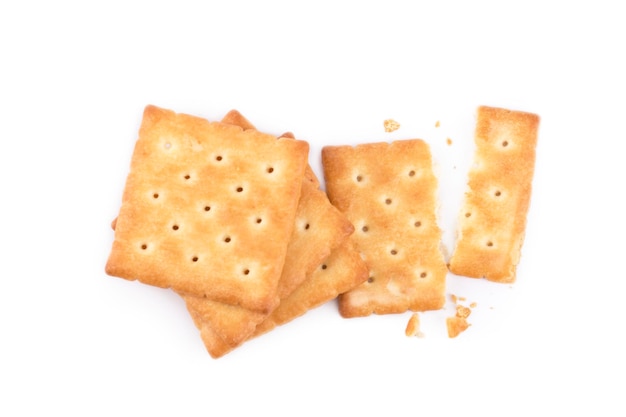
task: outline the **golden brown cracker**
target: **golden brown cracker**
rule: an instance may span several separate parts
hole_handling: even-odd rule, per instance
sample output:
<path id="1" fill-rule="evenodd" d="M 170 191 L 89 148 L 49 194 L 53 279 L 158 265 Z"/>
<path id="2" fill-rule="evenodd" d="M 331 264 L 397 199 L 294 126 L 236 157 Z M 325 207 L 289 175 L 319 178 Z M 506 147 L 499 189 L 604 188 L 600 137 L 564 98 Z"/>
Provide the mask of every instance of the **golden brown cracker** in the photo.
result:
<path id="1" fill-rule="evenodd" d="M 437 182 L 432 170 L 431 154 L 428 146 L 424 141 L 416 139 L 384 143 L 372 143 L 355 146 L 329 146 L 322 149 L 322 157 L 328 195 L 332 203 L 345 213 L 356 229 L 351 238 L 364 258 L 370 272 L 368 281 L 341 296 L 339 305 L 341 315 L 345 317 L 365 316 L 373 313 L 382 314 L 440 309 L 445 301 L 445 278 L 447 270 L 440 248 L 441 231 L 436 220 L 436 192 Z"/>
<path id="2" fill-rule="evenodd" d="M 312 271 L 336 248 L 352 233 L 353 227 L 345 217 L 333 206 L 329 203 L 324 193 L 318 189 L 310 182 L 305 180 L 295 225 L 277 290 L 279 299 L 283 299 L 291 294 L 306 278 L 306 274 Z M 229 345 L 235 346 L 241 343 L 267 315 L 241 308 L 229 306 L 201 298 L 188 296 L 184 296 L 188 309 L 196 309 L 205 324 L 213 328 L 213 333 L 219 335 Z"/>
<path id="3" fill-rule="evenodd" d="M 478 109 L 475 136 L 476 147 L 474 165 L 469 171 L 468 188 L 459 218 L 458 234 L 455 249 L 450 261 L 450 269 L 454 274 L 506 283 L 514 282 L 526 225 L 526 217 L 530 202 L 531 188 L 535 162 L 535 152 L 540 118 L 535 114 L 483 106 Z"/>
<path id="4" fill-rule="evenodd" d="M 276 291 L 293 226 L 308 154 L 308 144 L 303 141 L 284 139 L 227 124 L 214 122 L 148 105 L 145 110 L 123 195 L 122 206 L 115 225 L 115 237 L 106 267 L 107 274 L 162 287 L 170 287 L 180 293 L 188 293 L 255 310 L 266 310 L 276 303 Z"/>
<path id="5" fill-rule="evenodd" d="M 355 250 L 350 241 L 346 241 L 343 245 L 335 250 L 321 265 L 308 275 L 305 281 L 290 295 L 281 301 L 280 305 L 264 320 L 256 327 L 255 331 L 248 340 L 257 337 L 293 320 L 310 310 L 323 304 L 335 298 L 340 294 L 364 282 L 368 276 L 368 270 L 359 253 Z M 196 316 L 196 325 L 200 330 L 202 339 L 207 350 L 213 358 L 218 358 L 235 349 L 238 345 L 230 345 L 217 335 L 212 328 Z"/>
<path id="6" fill-rule="evenodd" d="M 229 124 L 240 127 L 245 130 L 256 130 L 256 127 L 236 109 L 231 110 L 222 118 L 221 122 L 224 123 Z"/>
<path id="7" fill-rule="evenodd" d="M 353 246 L 352 242 L 348 241 L 338 248 L 320 265 L 306 279 L 290 296 L 283 300 L 267 319 L 262 322 L 256 329 L 255 336 L 265 333 L 277 326 L 284 324 L 302 315 L 308 311 L 333 299 L 339 295 L 361 284 L 368 278 L 369 272 L 365 263 Z"/>
<path id="8" fill-rule="evenodd" d="M 328 200 L 325 193 L 317 188 L 318 181 L 312 170 L 308 167 L 309 174 L 302 180 L 302 190 L 297 210 L 295 222 L 277 292 L 279 299 L 285 298 L 301 284 L 309 273 L 353 232 L 353 226 Z M 220 346 L 219 341 L 207 341 L 207 339 L 218 336 L 229 346 L 235 346 L 239 344 L 252 333 L 258 323 L 268 315 L 192 296 L 183 296 L 192 315 L 201 319 L 203 328 L 211 327 L 211 331 L 204 330 L 203 339 L 209 350 L 209 346 Z M 254 129 L 254 125 L 234 109 L 221 122 L 241 123 L 243 128 Z"/>

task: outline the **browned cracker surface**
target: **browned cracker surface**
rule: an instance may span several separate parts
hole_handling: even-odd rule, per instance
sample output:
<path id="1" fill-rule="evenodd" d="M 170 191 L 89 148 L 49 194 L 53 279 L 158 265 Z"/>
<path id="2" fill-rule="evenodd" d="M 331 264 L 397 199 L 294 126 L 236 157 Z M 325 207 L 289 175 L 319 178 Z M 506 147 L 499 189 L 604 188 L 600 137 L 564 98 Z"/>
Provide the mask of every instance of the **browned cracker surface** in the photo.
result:
<path id="1" fill-rule="evenodd" d="M 317 187 L 318 181 L 309 166 L 309 173 L 302 181 L 302 190 L 296 214 L 295 224 L 289 244 L 277 292 L 279 299 L 283 299 L 293 292 L 318 265 L 353 232 L 353 226 L 340 211 L 330 204 L 325 193 Z M 254 330 L 257 324 L 268 315 L 246 309 L 232 306 L 198 297 L 183 295 L 191 314 L 196 318 L 196 323 L 201 323 L 201 327 L 211 327 L 211 331 L 204 330 L 202 338 L 221 337 L 228 346 L 236 346 L 245 340 Z M 254 129 L 253 125 L 237 111 L 231 111 L 221 122 L 240 123 L 242 128 Z M 219 342 L 205 340 L 208 349 Z"/>
<path id="2" fill-rule="evenodd" d="M 534 168 L 539 119 L 535 114 L 490 107 L 480 107 L 478 111 L 475 138 L 476 147 L 474 165 L 469 171 L 468 190 L 459 218 L 458 234 L 455 249 L 450 261 L 450 270 L 455 274 L 501 282 L 514 282 L 526 225 L 526 217 L 529 206 Z"/>
<path id="3" fill-rule="evenodd" d="M 347 241 L 337 249 L 320 265 L 312 273 L 308 275 L 306 280 L 289 296 L 281 301 L 280 305 L 263 321 L 257 326 L 255 331 L 250 338 L 257 337 L 272 330 L 276 327 L 289 322 L 304 314 L 308 311 L 335 298 L 340 294 L 349 290 L 364 282 L 368 276 L 368 270 L 360 255 L 353 247 L 351 241 Z M 237 345 L 230 345 L 220 338 L 211 327 L 206 325 L 197 314 L 192 313 L 196 326 L 200 329 L 202 338 L 209 353 L 216 359 L 235 349 Z"/>
<path id="4" fill-rule="evenodd" d="M 115 227 L 115 237 L 106 267 L 107 274 L 162 287 L 170 287 L 180 293 L 188 293 L 255 310 L 266 310 L 275 304 L 277 287 L 292 231 L 308 154 L 308 144 L 302 141 L 282 139 L 255 131 L 174 112 L 153 106 L 146 106 L 126 183 L 119 215 Z"/>
<path id="5" fill-rule="evenodd" d="M 436 220 L 436 192 L 437 182 L 432 170 L 431 154 L 427 144 L 421 140 L 414 139 L 385 143 L 372 143 L 355 146 L 329 146 L 322 149 L 322 158 L 328 195 L 332 203 L 345 213 L 355 227 L 355 232 L 351 237 L 356 247 L 361 253 L 370 271 L 369 281 L 340 296 L 340 313 L 345 317 L 365 316 L 374 313 L 381 314 L 440 309 L 444 304 L 445 278 L 447 270 L 440 248 L 441 231 Z"/>

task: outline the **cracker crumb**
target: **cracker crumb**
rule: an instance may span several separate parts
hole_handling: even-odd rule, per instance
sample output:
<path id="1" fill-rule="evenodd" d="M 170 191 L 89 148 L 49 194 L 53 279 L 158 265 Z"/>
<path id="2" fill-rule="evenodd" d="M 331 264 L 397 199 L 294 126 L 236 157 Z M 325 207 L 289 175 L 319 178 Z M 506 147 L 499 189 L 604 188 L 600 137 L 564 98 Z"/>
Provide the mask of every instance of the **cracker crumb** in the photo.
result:
<path id="1" fill-rule="evenodd" d="M 476 308 L 477 306 L 477 302 L 473 302 L 469 305 L 470 307 L 471 308 Z"/>
<path id="2" fill-rule="evenodd" d="M 458 297 L 458 300 L 461 301 L 466 301 L 466 297 Z"/>
<path id="3" fill-rule="evenodd" d="M 458 300 L 458 298 L 455 294 L 451 294 L 450 297 L 452 302 L 456 304 Z"/>
<path id="4" fill-rule="evenodd" d="M 421 338 L 425 336 L 420 330 L 420 321 L 418 313 L 413 313 L 409 319 L 406 328 L 405 333 L 407 337 L 417 337 Z"/>
<path id="5" fill-rule="evenodd" d="M 462 318 L 467 318 L 471 313 L 471 309 L 467 307 L 461 305 L 457 305 L 456 308 L 456 316 Z"/>
<path id="6" fill-rule="evenodd" d="M 435 127 L 439 128 L 437 127 L 440 127 L 440 122 L 438 121 L 436 121 L 435 126 Z"/>
<path id="7" fill-rule="evenodd" d="M 467 329 L 470 325 L 465 318 L 456 316 L 451 316 L 446 319 L 447 330 L 449 338 L 454 338 Z"/>
<path id="8" fill-rule="evenodd" d="M 448 146 L 452 145 L 453 142 L 452 141 L 450 138 L 447 138 L 446 141 L 447 145 L 450 145 Z"/>
<path id="9" fill-rule="evenodd" d="M 396 130 L 400 127 L 400 124 L 396 121 L 392 119 L 388 119 L 384 121 L 384 126 L 385 132 L 392 132 Z"/>

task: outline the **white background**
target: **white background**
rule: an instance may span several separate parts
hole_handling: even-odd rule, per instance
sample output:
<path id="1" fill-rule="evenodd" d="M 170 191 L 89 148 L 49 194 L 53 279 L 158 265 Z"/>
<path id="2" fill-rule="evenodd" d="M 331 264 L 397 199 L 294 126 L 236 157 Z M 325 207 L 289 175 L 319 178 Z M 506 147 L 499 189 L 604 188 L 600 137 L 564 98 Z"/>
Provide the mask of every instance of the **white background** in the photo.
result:
<path id="1" fill-rule="evenodd" d="M 624 415 L 624 302 L 624 154 L 626 136 L 625 15 L 617 1 L 405 2 L 388 0 L 377 2 L 242 2 L 238 1 L 174 2 L 1 2 L 0 7 L 0 244 L 0 415 L 339 415 L 462 415 L 540 414 Z M 448 291 L 479 303 L 470 317 L 471 328 L 454 340 L 446 337 L 445 320 L 454 308 L 422 314 L 424 338 L 407 338 L 403 331 L 410 314 L 342 320 L 333 301 L 215 361 L 208 355 L 182 301 L 171 292 L 107 276 L 103 271 L 113 237 L 109 224 L 117 212 L 143 108 L 148 103 L 216 120 L 235 107 L 262 130 L 276 135 L 288 129 L 311 144 L 310 162 L 319 175 L 321 146 L 420 137 L 431 145 L 440 178 L 441 221 L 447 247 L 453 242 L 455 217 L 471 155 L 475 108 L 483 104 L 539 113 L 542 117 L 532 202 L 517 283 L 506 286 L 449 275 Z M 381 123 L 391 117 L 402 124 L 398 132 L 385 133 Z"/>

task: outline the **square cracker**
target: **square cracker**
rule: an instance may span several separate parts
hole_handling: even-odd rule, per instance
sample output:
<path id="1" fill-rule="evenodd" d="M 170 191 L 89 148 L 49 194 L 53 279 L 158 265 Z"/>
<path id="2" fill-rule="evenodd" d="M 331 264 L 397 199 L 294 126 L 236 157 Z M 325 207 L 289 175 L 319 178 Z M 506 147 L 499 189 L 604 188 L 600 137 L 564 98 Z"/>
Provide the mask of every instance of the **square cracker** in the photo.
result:
<path id="1" fill-rule="evenodd" d="M 441 309 L 445 301 L 445 278 L 447 270 L 440 248 L 441 232 L 436 219 L 436 192 L 437 182 L 432 170 L 431 154 L 428 146 L 423 140 L 414 139 L 385 143 L 372 143 L 355 146 L 329 146 L 322 149 L 322 158 L 327 190 L 331 202 L 344 212 L 355 227 L 355 232 L 350 238 L 361 253 L 370 271 L 370 277 L 366 282 L 341 296 L 339 302 L 340 314 L 345 317 L 366 316 L 373 313 L 379 314 L 400 313 L 408 310 L 419 311 Z"/>
<path id="2" fill-rule="evenodd" d="M 278 298 L 283 299 L 293 292 L 318 265 L 354 231 L 353 226 L 342 213 L 331 204 L 323 191 L 318 188 L 319 183 L 312 169 L 308 166 L 302 184 L 302 190 L 296 214 L 295 224 L 287 250 L 287 254 L 278 287 Z M 191 315 L 201 322 L 203 327 L 210 327 L 212 332 L 204 331 L 204 337 L 219 337 L 231 346 L 236 346 L 245 340 L 255 329 L 256 325 L 268 315 L 262 313 L 193 296 L 183 295 Z M 253 125 L 237 111 L 233 110 L 222 119 L 222 123 L 230 123 L 238 125 L 245 129 L 255 129 Z M 209 346 L 217 343 L 204 341 Z"/>
<path id="3" fill-rule="evenodd" d="M 115 225 L 115 237 L 106 267 L 107 274 L 161 287 L 170 287 L 180 293 L 193 294 L 259 311 L 266 311 L 276 304 L 276 291 L 293 226 L 308 154 L 308 144 L 302 140 L 282 139 L 255 131 L 174 112 L 153 106 L 146 106 L 123 196 L 121 209 Z"/>
<path id="4" fill-rule="evenodd" d="M 535 151 L 538 133 L 539 118 L 536 114 L 483 106 L 478 108 L 475 135 L 476 147 L 473 166 L 468 173 L 468 188 L 460 215 L 455 249 L 450 260 L 450 269 L 454 274 L 506 283 L 514 282 L 516 277 L 516 267 L 519 261 L 526 225 L 526 216 L 529 207 L 535 160 Z"/>
<path id="5" fill-rule="evenodd" d="M 306 280 L 290 295 L 281 301 L 280 305 L 263 321 L 256 328 L 254 332 L 247 340 L 252 339 L 268 332 L 276 327 L 287 323 L 306 313 L 306 312 L 335 298 L 339 295 L 363 283 L 368 277 L 368 270 L 366 265 L 352 245 L 351 241 L 347 240 L 344 244 L 335 250 L 326 260 L 307 276 Z M 196 325 L 200 329 L 202 338 L 207 349 L 213 358 L 219 358 L 239 346 L 229 344 L 219 337 L 211 327 L 207 325 L 195 311 L 190 311 Z"/>

